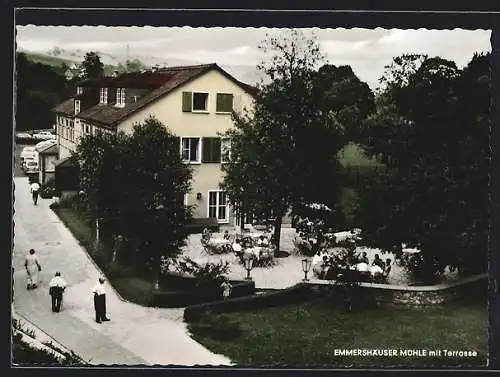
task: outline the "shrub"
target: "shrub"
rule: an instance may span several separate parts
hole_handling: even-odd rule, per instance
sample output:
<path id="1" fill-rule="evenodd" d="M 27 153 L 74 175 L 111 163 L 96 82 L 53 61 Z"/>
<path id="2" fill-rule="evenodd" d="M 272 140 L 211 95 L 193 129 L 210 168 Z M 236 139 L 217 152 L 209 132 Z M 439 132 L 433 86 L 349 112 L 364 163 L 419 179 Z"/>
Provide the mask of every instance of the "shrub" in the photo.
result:
<path id="1" fill-rule="evenodd" d="M 229 262 L 210 263 L 210 262 L 200 265 L 188 257 L 184 257 L 181 261 L 178 262 L 181 271 L 193 275 L 196 280 L 195 287 L 195 291 L 203 295 L 209 294 L 214 291 L 218 291 L 221 285 L 226 278 L 225 276 L 229 271 L 230 266 Z"/>
<path id="2" fill-rule="evenodd" d="M 45 199 L 47 198 L 51 198 L 57 195 L 55 187 L 55 181 L 56 180 L 52 179 L 46 182 L 41 186 L 40 193 L 40 197 Z"/>

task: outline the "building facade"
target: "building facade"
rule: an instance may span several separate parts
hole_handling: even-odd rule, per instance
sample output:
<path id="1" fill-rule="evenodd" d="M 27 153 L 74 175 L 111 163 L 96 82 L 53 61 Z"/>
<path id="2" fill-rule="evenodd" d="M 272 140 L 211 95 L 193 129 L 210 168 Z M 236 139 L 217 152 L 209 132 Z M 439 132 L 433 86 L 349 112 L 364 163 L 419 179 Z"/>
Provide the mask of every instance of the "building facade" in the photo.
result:
<path id="1" fill-rule="evenodd" d="M 227 140 L 221 139 L 220 135 L 234 126 L 231 116 L 232 111 L 241 112 L 244 108 L 252 110 L 255 92 L 254 88 L 237 80 L 215 64 L 166 68 L 144 72 L 84 81 L 78 86 L 74 97 L 62 103 L 55 108 L 59 160 L 67 159 L 75 151 L 80 137 L 85 134 L 94 134 L 98 132 L 120 132 L 131 133 L 134 125 L 153 116 L 169 128 L 172 133 L 179 137 L 179 152 L 185 162 L 193 167 L 192 190 L 184 199 L 186 204 L 194 205 L 194 218 L 215 218 L 220 225 L 234 225 L 236 220 L 230 208 L 227 196 L 219 186 L 223 179 L 222 164 L 226 163 L 230 157 L 230 146 Z"/>

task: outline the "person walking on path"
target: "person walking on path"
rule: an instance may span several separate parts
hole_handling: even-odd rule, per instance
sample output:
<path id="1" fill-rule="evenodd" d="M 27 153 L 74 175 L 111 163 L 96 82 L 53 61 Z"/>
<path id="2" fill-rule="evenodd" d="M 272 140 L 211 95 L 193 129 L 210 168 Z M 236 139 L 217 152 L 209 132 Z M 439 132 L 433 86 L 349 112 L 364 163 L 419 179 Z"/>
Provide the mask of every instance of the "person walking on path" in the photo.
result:
<path id="1" fill-rule="evenodd" d="M 39 194 L 40 186 L 38 182 L 34 181 L 30 186 L 30 191 L 31 191 L 34 204 L 35 205 L 37 205 L 38 198 Z"/>
<path id="2" fill-rule="evenodd" d="M 30 249 L 28 254 L 26 257 L 24 265 L 27 273 L 27 289 L 33 289 L 37 288 L 38 283 L 39 273 L 41 270 L 41 266 L 35 253 L 35 249 Z"/>
<path id="3" fill-rule="evenodd" d="M 51 280 L 49 284 L 49 293 L 51 297 L 52 305 L 52 312 L 60 312 L 63 298 L 63 293 L 67 285 L 66 281 L 62 278 L 60 272 L 56 272 L 54 277 Z"/>
<path id="4" fill-rule="evenodd" d="M 109 321 L 109 318 L 106 317 L 106 298 L 104 285 L 105 279 L 101 277 L 92 290 L 94 297 L 94 305 L 96 317 L 95 319 L 97 323 L 101 323 L 104 321 Z"/>

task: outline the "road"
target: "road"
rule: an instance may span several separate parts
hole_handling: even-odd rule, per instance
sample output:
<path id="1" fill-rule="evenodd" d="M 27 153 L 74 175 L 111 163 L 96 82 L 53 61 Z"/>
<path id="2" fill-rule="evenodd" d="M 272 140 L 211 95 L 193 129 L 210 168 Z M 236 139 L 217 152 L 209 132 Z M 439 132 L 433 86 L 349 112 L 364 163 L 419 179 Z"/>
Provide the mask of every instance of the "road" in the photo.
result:
<path id="1" fill-rule="evenodd" d="M 185 325 L 182 321 L 182 309 L 169 309 L 147 308 L 123 301 L 111 287 L 107 287 L 107 308 L 112 321 L 98 324 L 94 320 L 92 298 L 90 292 L 101 273 L 75 239 L 49 207 L 52 199 L 41 199 L 35 207 L 30 198 L 28 181 L 27 177 L 15 177 L 14 182 L 15 187 L 14 244 L 13 256 L 14 278 L 14 307 L 15 311 L 66 347 L 74 351 L 91 364 L 98 365 L 182 365 L 186 366 L 201 365 L 231 365 L 230 360 L 223 356 L 214 354 L 195 341 L 189 336 Z M 68 288 L 64 298 L 64 310 L 59 313 L 51 313 L 48 281 L 59 270 L 68 283 Z M 26 290 L 26 276 L 23 266 L 26 251 L 31 248 L 35 248 L 42 267 L 40 287 L 35 290 Z"/>

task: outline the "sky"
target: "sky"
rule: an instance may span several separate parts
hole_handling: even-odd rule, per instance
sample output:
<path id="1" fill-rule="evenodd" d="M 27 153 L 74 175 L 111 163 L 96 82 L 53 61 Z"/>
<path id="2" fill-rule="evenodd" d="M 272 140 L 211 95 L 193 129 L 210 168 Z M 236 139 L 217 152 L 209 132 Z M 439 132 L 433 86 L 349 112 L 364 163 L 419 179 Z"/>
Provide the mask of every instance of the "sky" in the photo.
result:
<path id="1" fill-rule="evenodd" d="M 221 28 L 162 27 L 50 26 L 29 26 L 17 26 L 17 47 L 24 50 L 42 52 L 51 50 L 56 46 L 68 51 L 97 51 L 115 56 L 127 56 L 141 58 L 147 63 L 152 64 L 153 58 L 170 65 L 217 63 L 241 80 L 253 85 L 261 77 L 255 67 L 258 63 L 269 58 L 257 47 L 269 35 L 279 36 L 283 29 L 260 28 Z M 328 29 L 310 28 L 302 29 L 306 35 L 315 35 L 328 63 L 336 65 L 350 65 L 358 77 L 374 90 L 378 85 L 378 80 L 383 74 L 385 65 L 390 64 L 392 58 L 405 53 L 420 53 L 452 60 L 461 68 L 469 62 L 475 52 L 491 52 L 490 31 L 484 30 L 430 30 L 422 29 L 408 30 L 379 28 L 375 29 Z"/>

